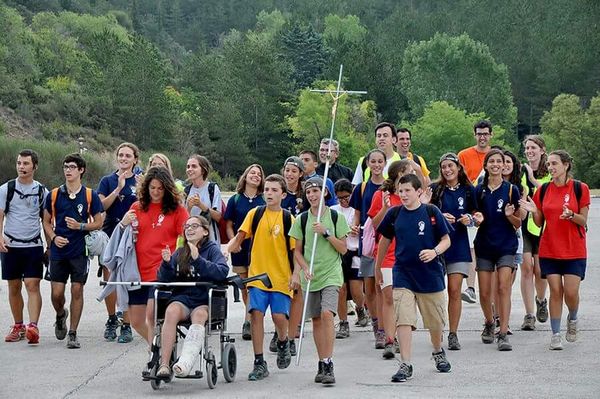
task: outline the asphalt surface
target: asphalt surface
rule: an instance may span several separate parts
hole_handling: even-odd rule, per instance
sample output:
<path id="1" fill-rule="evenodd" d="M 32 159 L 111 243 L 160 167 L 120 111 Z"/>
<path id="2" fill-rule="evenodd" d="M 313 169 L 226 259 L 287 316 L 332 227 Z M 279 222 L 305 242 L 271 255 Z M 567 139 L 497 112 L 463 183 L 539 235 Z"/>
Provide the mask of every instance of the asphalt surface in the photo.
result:
<path id="1" fill-rule="evenodd" d="M 380 351 L 373 349 L 373 337 L 368 328 L 353 327 L 354 316 L 349 316 L 351 323 L 351 337 L 336 341 L 334 359 L 337 384 L 332 388 L 313 383 L 317 360 L 309 322 L 299 367 L 295 365 L 295 357 L 289 368 L 280 371 L 275 364 L 276 355 L 264 352 L 271 374 L 267 379 L 257 382 L 246 381 L 253 361 L 251 342 L 241 340 L 242 305 L 229 301 L 229 328 L 236 340 L 238 367 L 236 379 L 233 383 L 226 383 L 220 370 L 217 386 L 213 391 L 208 388 L 206 378 L 195 380 L 177 380 L 155 392 L 148 382 L 143 382 L 140 375 L 147 358 L 145 342 L 137 335 L 130 344 L 106 342 L 102 338 L 106 313 L 104 305 L 94 300 L 100 290 L 95 273 L 95 262 L 86 287 L 84 311 L 78 333 L 82 346 L 79 350 L 65 349 L 66 341 L 57 341 L 53 333 L 54 314 L 50 301 L 50 283 L 42 282 L 43 308 L 40 322 L 41 340 L 39 345 L 29 345 L 24 341 L 13 343 L 0 342 L 0 397 L 55 398 L 96 398 L 115 397 L 132 398 L 157 396 L 179 398 L 197 396 L 227 398 L 304 397 L 318 398 L 325 397 L 362 398 L 371 395 L 383 397 L 405 395 L 413 397 L 459 398 L 504 397 L 534 398 L 557 397 L 600 398 L 600 359 L 596 345 L 600 338 L 600 274 L 598 270 L 600 255 L 600 199 L 594 199 L 589 219 L 588 247 L 589 257 L 586 278 L 581 286 L 581 303 L 579 313 L 580 336 L 576 343 L 564 343 L 564 351 L 549 351 L 550 323 L 538 324 L 535 332 L 518 331 L 524 312 L 517 278 L 513 289 L 511 325 L 515 334 L 510 338 L 514 348 L 513 352 L 498 352 L 495 345 L 483 345 L 480 340 L 482 314 L 478 304 L 464 304 L 459 336 L 463 350 L 447 353 L 453 368 L 450 373 L 440 374 L 435 370 L 427 332 L 421 329 L 414 333 L 413 346 L 414 378 L 407 383 L 395 384 L 389 381 L 399 365 L 396 360 L 382 360 Z M 8 304 L 6 281 L 0 282 L 0 319 L 6 333 L 12 320 Z M 274 325 L 269 321 L 266 325 L 265 349 Z"/>

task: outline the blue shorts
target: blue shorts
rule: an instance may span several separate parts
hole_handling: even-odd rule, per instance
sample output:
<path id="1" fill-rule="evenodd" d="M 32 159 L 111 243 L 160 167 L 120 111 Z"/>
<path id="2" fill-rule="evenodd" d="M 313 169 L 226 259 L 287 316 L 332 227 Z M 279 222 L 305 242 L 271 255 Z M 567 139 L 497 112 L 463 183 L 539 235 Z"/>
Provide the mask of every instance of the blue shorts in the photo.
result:
<path id="1" fill-rule="evenodd" d="M 541 276 L 544 280 L 548 275 L 555 274 L 562 275 L 569 274 L 579 276 L 583 281 L 585 277 L 586 263 L 587 259 L 562 259 L 540 258 L 540 262 Z"/>
<path id="2" fill-rule="evenodd" d="M 255 310 L 265 313 L 268 307 L 270 307 L 271 314 L 285 314 L 288 319 L 289 315 L 291 303 L 291 297 L 282 293 L 273 291 L 265 291 L 255 287 L 250 287 L 248 291 L 249 301 L 248 312 L 250 313 Z"/>
<path id="3" fill-rule="evenodd" d="M 35 247 L 8 247 L 8 252 L 0 254 L 3 280 L 21 280 L 25 278 L 34 278 L 41 279 L 43 276 L 43 261 L 44 253 L 42 245 Z"/>
<path id="4" fill-rule="evenodd" d="M 150 286 L 142 286 L 138 289 L 128 291 L 129 298 L 128 303 L 130 305 L 146 305 L 149 299 L 154 299 L 154 294 L 155 288 Z"/>

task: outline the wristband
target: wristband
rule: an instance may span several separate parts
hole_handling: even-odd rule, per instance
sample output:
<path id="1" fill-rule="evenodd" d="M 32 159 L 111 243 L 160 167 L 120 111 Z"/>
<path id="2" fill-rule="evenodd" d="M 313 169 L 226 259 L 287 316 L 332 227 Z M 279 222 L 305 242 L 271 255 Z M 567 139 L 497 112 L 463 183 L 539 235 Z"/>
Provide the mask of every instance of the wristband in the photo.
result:
<path id="1" fill-rule="evenodd" d="M 438 251 L 436 247 L 433 248 L 433 249 L 436 255 L 436 256 L 440 256 L 441 255 Z"/>
<path id="2" fill-rule="evenodd" d="M 56 234 L 51 240 L 51 243 L 54 243 L 56 246 L 55 241 L 55 240 L 57 236 Z"/>
<path id="3" fill-rule="evenodd" d="M 78 230 L 83 231 L 84 227 L 84 223 L 80 223 L 80 229 Z"/>
<path id="4" fill-rule="evenodd" d="M 573 219 L 575 215 L 575 214 L 572 210 L 571 213 L 569 217 L 566 219 L 570 220 L 574 220 Z"/>

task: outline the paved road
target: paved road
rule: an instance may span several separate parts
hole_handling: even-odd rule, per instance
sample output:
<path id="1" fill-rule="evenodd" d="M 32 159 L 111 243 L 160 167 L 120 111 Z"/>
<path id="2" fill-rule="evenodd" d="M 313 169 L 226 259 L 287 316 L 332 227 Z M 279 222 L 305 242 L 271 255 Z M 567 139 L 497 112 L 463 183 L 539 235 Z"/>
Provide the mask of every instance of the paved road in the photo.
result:
<path id="1" fill-rule="evenodd" d="M 331 389 L 312 383 L 316 367 L 316 353 L 311 338 L 306 340 L 300 367 L 293 363 L 286 371 L 275 368 L 275 355 L 266 354 L 271 373 L 266 381 L 250 382 L 246 380 L 253 359 L 250 342 L 241 341 L 239 333 L 243 316 L 242 306 L 230 302 L 230 330 L 236 333 L 239 362 L 237 380 L 227 384 L 220 373 L 217 389 L 210 391 L 205 380 L 177 380 L 154 393 L 149 383 L 141 381 L 140 373 L 146 358 L 146 347 L 138 336 L 131 344 L 104 342 L 102 336 L 105 313 L 104 306 L 94 299 L 100 289 L 96 277 L 91 277 L 86 287 L 84 314 L 79 331 L 82 348 L 78 350 L 66 350 L 64 341 L 57 341 L 53 335 L 54 314 L 49 301 L 49 284 L 43 283 L 44 306 L 40 323 L 41 343 L 37 346 L 29 346 L 25 343 L 0 343 L 0 397 L 63 398 L 147 397 L 154 396 L 184 398 L 198 395 L 223 398 L 259 398 L 284 395 L 288 397 L 329 397 L 362 398 L 368 395 L 385 396 L 406 394 L 415 397 L 529 397 L 533 398 L 558 397 L 600 398 L 600 357 L 596 346 L 600 339 L 600 273 L 598 269 L 600 257 L 600 200 L 595 198 L 589 220 L 590 234 L 588 238 L 589 258 L 587 277 L 581 287 L 580 340 L 575 344 L 566 344 L 563 352 L 552 352 L 547 349 L 550 335 L 548 322 L 539 326 L 536 332 L 516 331 L 511 340 L 515 349 L 511 352 L 500 353 L 491 345 L 483 345 L 479 339 L 482 317 L 478 305 L 465 305 L 459 335 L 464 350 L 448 354 L 453 367 L 450 374 L 438 374 L 431 359 L 427 333 L 422 330 L 416 331 L 414 342 L 414 379 L 404 384 L 392 384 L 389 377 L 397 370 L 397 362 L 381 360 L 381 351 L 372 350 L 372 336 L 367 329 L 354 328 L 349 339 L 336 341 L 335 360 L 337 385 Z M 522 321 L 523 309 L 517 280 L 513 290 L 513 308 L 511 324 L 516 329 Z M 5 327 L 11 322 L 5 281 L 0 284 L 0 319 Z M 270 322 L 266 330 L 274 331 Z"/>

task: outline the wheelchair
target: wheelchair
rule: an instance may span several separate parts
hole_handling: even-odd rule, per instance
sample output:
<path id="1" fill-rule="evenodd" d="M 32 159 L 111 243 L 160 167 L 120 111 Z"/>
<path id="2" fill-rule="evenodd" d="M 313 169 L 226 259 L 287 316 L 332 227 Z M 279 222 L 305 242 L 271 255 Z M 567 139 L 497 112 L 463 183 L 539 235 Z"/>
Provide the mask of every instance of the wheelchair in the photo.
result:
<path id="1" fill-rule="evenodd" d="M 200 366 L 192 370 L 188 376 L 182 378 L 199 379 L 204 377 L 204 370 L 209 388 L 215 389 L 218 378 L 218 369 L 222 370 L 225 381 L 230 382 L 234 381 L 237 369 L 237 355 L 235 347 L 235 339 L 227 332 L 227 315 L 228 311 L 227 292 L 231 285 L 234 289 L 234 301 L 239 302 L 239 290 L 252 281 L 261 281 L 265 286 L 270 287 L 271 283 L 266 273 L 245 279 L 241 279 L 238 275 L 229 277 L 225 282 L 213 283 L 201 282 L 179 283 L 152 283 L 156 288 L 154 294 L 155 303 L 154 316 L 154 333 L 147 368 L 142 374 L 142 379 L 150 382 L 152 388 L 157 391 L 162 383 L 172 382 L 174 376 L 172 368 L 178 359 L 178 342 L 184 340 L 191 323 L 189 319 L 178 324 L 176 328 L 176 340 L 169 361 L 171 369 L 171 374 L 168 378 L 160 377 L 156 375 L 161 363 L 161 335 L 166 309 L 171 294 L 168 287 L 190 285 L 208 287 L 208 311 L 209 317 L 206 324 L 204 340 L 200 356 L 195 366 Z M 218 336 L 218 347 L 213 347 L 214 336 Z M 217 354 L 219 359 L 217 363 Z"/>

